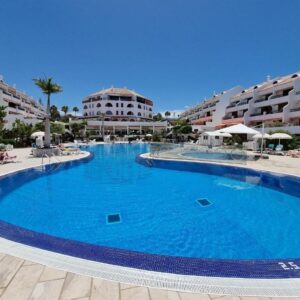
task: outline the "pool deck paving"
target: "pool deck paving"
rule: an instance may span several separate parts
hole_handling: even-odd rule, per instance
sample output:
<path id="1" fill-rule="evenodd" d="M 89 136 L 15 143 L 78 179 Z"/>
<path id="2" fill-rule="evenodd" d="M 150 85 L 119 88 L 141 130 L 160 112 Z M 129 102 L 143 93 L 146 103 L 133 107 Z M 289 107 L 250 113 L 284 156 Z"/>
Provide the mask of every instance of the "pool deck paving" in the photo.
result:
<path id="1" fill-rule="evenodd" d="M 110 281 L 99 278 L 94 278 L 73 273 L 57 269 L 6 254 L 0 252 L 0 300 L 54 300 L 58 299 L 65 300 L 159 300 L 188 300 L 239 299 L 243 300 L 262 299 L 290 299 L 292 298 L 245 297 L 205 294 L 195 294 L 151 288 Z M 261 160 L 253 162 L 249 162 L 246 166 L 252 168 L 296 175 L 300 176 L 300 159 L 276 156 L 270 156 L 270 160 Z M 10 155 L 17 155 L 16 162 L 0 165 L 0 175 L 31 167 L 35 167 L 41 165 L 41 158 L 34 158 L 30 156 L 30 149 L 15 149 L 9 152 Z M 81 154 L 65 156 L 60 156 L 58 160 L 52 159 L 52 162 L 65 161 L 82 158 L 87 156 L 88 152 L 82 152 Z M 293 297 L 292 299 L 300 299 L 300 297 Z"/>

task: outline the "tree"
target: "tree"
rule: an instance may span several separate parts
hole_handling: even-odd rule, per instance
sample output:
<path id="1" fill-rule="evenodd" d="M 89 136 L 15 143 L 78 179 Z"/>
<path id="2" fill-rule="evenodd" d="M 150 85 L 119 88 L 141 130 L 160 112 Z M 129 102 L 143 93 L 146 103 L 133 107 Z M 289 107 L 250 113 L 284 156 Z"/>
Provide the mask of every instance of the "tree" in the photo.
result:
<path id="1" fill-rule="evenodd" d="M 158 114 L 154 115 L 153 120 L 156 121 L 161 121 L 162 120 L 162 116 L 159 112 Z"/>
<path id="2" fill-rule="evenodd" d="M 44 79 L 41 78 L 37 79 L 33 79 L 34 83 L 41 89 L 43 93 L 47 95 L 47 112 L 45 120 L 45 143 L 44 141 L 45 148 L 50 148 L 51 139 L 50 132 L 50 102 L 51 94 L 62 92 L 62 90 L 61 86 L 53 82 L 52 83 L 52 78 L 46 78 Z"/>
<path id="3" fill-rule="evenodd" d="M 73 111 L 76 117 L 76 113 L 80 111 L 79 110 L 78 107 L 74 106 L 76 107 L 73 107 Z"/>
<path id="4" fill-rule="evenodd" d="M 79 135 L 80 131 L 84 130 L 86 125 L 86 123 L 84 122 L 79 123 L 75 122 L 77 123 L 73 123 L 69 126 L 71 127 L 71 131 L 75 139 L 78 135 Z"/>
<path id="5" fill-rule="evenodd" d="M 0 106 L 0 128 L 1 134 L 4 127 L 4 118 L 5 118 L 7 114 L 5 110 L 7 108 L 4 106 Z"/>
<path id="6" fill-rule="evenodd" d="M 12 132 L 13 136 L 16 140 L 18 145 L 21 146 L 26 146 L 30 145 L 30 137 L 33 131 L 33 128 L 31 124 L 26 124 L 18 119 L 13 123 Z"/>
<path id="7" fill-rule="evenodd" d="M 172 114 L 168 111 L 165 112 L 165 117 L 168 117 Z"/>
<path id="8" fill-rule="evenodd" d="M 62 106 L 61 110 L 64 112 L 64 113 L 66 117 L 67 111 L 68 113 L 69 107 L 68 106 Z"/>
<path id="9" fill-rule="evenodd" d="M 56 106 L 54 105 L 53 104 L 50 108 L 50 120 L 53 121 L 59 121 L 61 118 L 60 114 Z"/>

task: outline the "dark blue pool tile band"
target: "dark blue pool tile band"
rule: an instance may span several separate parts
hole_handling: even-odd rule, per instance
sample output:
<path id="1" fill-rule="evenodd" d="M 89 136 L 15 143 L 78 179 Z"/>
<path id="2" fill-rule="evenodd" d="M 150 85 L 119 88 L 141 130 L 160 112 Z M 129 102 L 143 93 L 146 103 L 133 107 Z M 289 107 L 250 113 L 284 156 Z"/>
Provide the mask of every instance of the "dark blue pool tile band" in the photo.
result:
<path id="1" fill-rule="evenodd" d="M 223 277 L 256 278 L 271 278 L 275 279 L 284 278 L 300 278 L 300 259 L 280 260 L 237 260 L 205 259 L 191 258 L 168 256 L 149 254 L 107 247 L 88 244 L 76 241 L 68 240 L 35 232 L 1 221 L 0 222 L 0 236 L 4 238 L 35 247 L 63 254 L 99 262 L 127 267 L 153 271 L 187 275 Z"/>
<path id="2" fill-rule="evenodd" d="M 224 277 L 253 278 L 267 279 L 294 278 L 300 278 L 300 259 L 264 260 L 240 260 L 206 259 L 167 256 L 144 253 L 89 244 L 85 243 L 56 237 L 28 230 L 0 220 L 0 236 L 7 239 L 34 247 L 67 255 L 99 262 L 127 267 L 153 271 L 186 275 Z M 240 168 L 228 167 L 206 164 L 186 164 L 175 162 L 156 160 L 151 160 L 151 166 L 169 168 L 220 175 L 238 179 L 255 178 L 256 181 L 258 172 Z M 281 189 L 292 188 L 300 191 L 294 185 L 299 185 L 299 178 L 291 176 L 281 176 L 286 181 L 279 180 L 278 174 L 276 178 L 268 178 L 272 175 L 264 174 L 264 176 L 260 175 L 263 180 L 264 184 L 272 186 L 279 183 Z M 3 188 L 3 183 L 15 182 L 16 178 L 19 184 L 42 174 L 34 168 L 23 171 L 1 177 L 1 188 Z M 65 168 L 71 167 L 83 162 L 89 161 L 93 156 L 83 160 L 63 163 Z M 149 160 L 137 156 L 137 161 L 149 167 Z"/>
<path id="3" fill-rule="evenodd" d="M 244 167 L 233 166 L 216 164 L 204 162 L 184 161 L 178 161 L 158 159 L 153 159 L 140 156 L 136 156 L 136 161 L 141 164 L 147 167 L 153 167 L 176 170 L 202 173 L 212 175 L 221 176 L 263 186 L 300 198 L 300 177 L 270 172 L 256 170 Z"/>

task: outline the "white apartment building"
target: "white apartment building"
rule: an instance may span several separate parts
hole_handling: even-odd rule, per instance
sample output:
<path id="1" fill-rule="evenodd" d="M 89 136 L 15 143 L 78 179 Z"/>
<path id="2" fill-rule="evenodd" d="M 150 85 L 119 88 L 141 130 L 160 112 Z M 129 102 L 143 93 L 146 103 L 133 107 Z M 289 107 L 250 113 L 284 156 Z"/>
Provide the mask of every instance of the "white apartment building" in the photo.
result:
<path id="1" fill-rule="evenodd" d="M 220 128 L 239 123 L 243 123 L 248 126 L 257 127 L 264 123 L 266 130 L 284 129 L 296 134 L 300 134 L 300 71 L 286 76 L 277 77 L 273 79 L 269 78 L 264 82 L 255 85 L 245 89 L 231 98 L 230 103 L 227 107 L 222 123 L 218 127 Z"/>
<path id="2" fill-rule="evenodd" d="M 184 112 L 179 117 L 183 119 L 188 119 L 191 123 L 193 125 L 198 128 L 202 130 L 212 130 L 221 123 L 224 116 L 226 108 L 229 104 L 231 97 L 235 95 L 243 90 L 242 88 L 238 86 L 226 91 L 219 93 L 208 99 L 202 100 L 200 103 Z"/>
<path id="3" fill-rule="evenodd" d="M 202 130 L 210 130 L 217 129 L 236 124 L 243 123 L 248 126 L 260 128 L 263 122 L 267 131 L 279 129 L 283 129 L 295 134 L 300 134 L 300 71 L 289 75 L 273 78 L 268 77 L 266 81 L 252 86 L 246 89 L 237 87 L 222 93 L 202 102 L 181 114 L 181 118 L 185 118 L 190 120 L 192 124 L 199 125 Z"/>
<path id="4" fill-rule="evenodd" d="M 5 106 L 7 115 L 4 120 L 6 129 L 12 129 L 12 125 L 17 119 L 25 123 L 34 125 L 40 122 L 44 119 L 46 115 L 46 111 L 45 107 L 31 97 L 27 95 L 23 92 L 17 90 L 15 86 L 8 85 L 4 80 L 2 76 L 0 76 L 0 106 Z"/>
<path id="5" fill-rule="evenodd" d="M 124 122 L 128 121 L 132 122 L 139 121 L 148 121 L 152 120 L 153 114 L 153 101 L 131 90 L 124 88 L 108 88 L 95 93 L 88 96 L 82 101 L 83 105 L 83 116 L 88 119 L 95 119 L 93 120 L 101 119 L 100 115 L 104 114 L 104 121 L 119 121 Z"/>

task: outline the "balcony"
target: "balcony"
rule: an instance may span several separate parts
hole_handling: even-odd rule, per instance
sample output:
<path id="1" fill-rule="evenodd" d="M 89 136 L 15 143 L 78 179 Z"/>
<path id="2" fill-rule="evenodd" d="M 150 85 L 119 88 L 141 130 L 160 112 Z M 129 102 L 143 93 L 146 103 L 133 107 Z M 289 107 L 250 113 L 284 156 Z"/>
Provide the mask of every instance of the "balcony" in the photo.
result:
<path id="1" fill-rule="evenodd" d="M 250 116 L 250 120 L 253 121 L 258 121 L 275 120 L 282 120 L 283 112 L 281 111 L 273 111 L 272 113 L 268 114 L 263 114 L 259 113 L 251 114 Z"/>
<path id="2" fill-rule="evenodd" d="M 212 116 L 208 116 L 206 117 L 202 117 L 192 122 L 193 124 L 198 125 L 202 125 L 206 123 L 207 122 L 212 121 Z"/>
<path id="3" fill-rule="evenodd" d="M 233 104 L 229 104 L 226 108 L 226 109 L 229 108 L 235 107 L 237 104 L 238 103 L 231 103 Z"/>
<path id="4" fill-rule="evenodd" d="M 244 119 L 243 117 L 239 117 L 233 118 L 226 117 L 224 118 L 223 118 L 221 126 L 222 125 L 226 126 L 230 125 L 234 125 L 242 123 L 244 123 Z"/>

